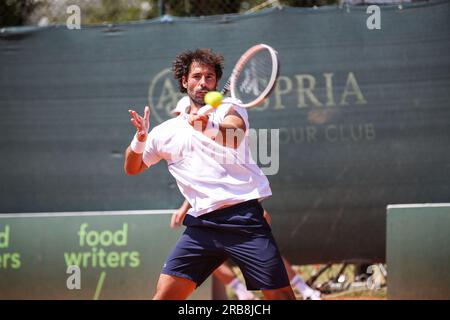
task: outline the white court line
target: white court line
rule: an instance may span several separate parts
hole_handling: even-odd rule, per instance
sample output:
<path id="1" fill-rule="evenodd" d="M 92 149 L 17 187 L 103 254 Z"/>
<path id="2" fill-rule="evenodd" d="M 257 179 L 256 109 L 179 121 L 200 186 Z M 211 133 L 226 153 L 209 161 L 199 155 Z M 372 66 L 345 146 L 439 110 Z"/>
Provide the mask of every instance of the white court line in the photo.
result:
<path id="1" fill-rule="evenodd" d="M 47 212 L 25 213 L 0 213 L 0 218 L 17 218 L 40 217 L 59 217 L 82 216 L 109 216 L 132 215 L 144 215 L 167 214 L 171 214 L 178 209 L 166 209 L 164 210 L 134 210 L 112 211 L 90 211 L 68 212 Z"/>

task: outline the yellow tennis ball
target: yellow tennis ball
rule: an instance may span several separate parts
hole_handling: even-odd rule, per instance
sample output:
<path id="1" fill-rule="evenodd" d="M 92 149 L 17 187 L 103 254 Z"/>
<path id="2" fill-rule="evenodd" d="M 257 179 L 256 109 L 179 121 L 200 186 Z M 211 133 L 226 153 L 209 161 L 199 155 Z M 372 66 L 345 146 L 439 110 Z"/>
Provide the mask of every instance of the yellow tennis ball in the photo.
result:
<path id="1" fill-rule="evenodd" d="M 223 96 L 220 92 L 215 91 L 211 91 L 207 93 L 204 98 L 205 103 L 212 106 L 213 108 L 217 108 L 222 102 Z"/>

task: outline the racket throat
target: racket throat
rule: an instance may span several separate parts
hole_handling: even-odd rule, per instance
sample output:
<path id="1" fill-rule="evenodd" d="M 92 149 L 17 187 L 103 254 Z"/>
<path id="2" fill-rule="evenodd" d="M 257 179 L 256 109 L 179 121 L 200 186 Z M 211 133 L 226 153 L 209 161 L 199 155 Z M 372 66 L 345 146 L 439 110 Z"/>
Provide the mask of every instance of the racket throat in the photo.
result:
<path id="1" fill-rule="evenodd" d="M 223 88 L 221 91 L 221 94 L 225 96 L 230 90 L 230 79 L 228 79 Z"/>

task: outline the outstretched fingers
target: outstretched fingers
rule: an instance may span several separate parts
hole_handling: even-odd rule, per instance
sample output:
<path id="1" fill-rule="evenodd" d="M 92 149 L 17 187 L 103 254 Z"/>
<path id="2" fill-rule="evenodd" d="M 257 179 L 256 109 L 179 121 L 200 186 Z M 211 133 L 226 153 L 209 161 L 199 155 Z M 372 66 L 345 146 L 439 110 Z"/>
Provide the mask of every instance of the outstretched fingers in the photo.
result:
<path id="1" fill-rule="evenodd" d="M 136 111 L 133 110 L 129 110 L 129 112 L 134 119 L 138 122 L 141 122 L 142 117 L 140 116 L 139 115 Z"/>
<path id="2" fill-rule="evenodd" d="M 130 119 L 134 126 L 135 126 L 137 130 L 141 130 L 141 124 L 136 121 L 136 119 L 132 118 Z"/>
<path id="3" fill-rule="evenodd" d="M 146 130 L 147 129 L 149 128 L 149 120 L 150 110 L 149 106 L 146 106 L 144 110 L 144 117 L 143 122 Z"/>
<path id="4" fill-rule="evenodd" d="M 133 110 L 128 110 L 132 118 L 130 119 L 133 124 L 138 130 L 142 130 L 144 122 L 142 117 Z"/>
<path id="5" fill-rule="evenodd" d="M 148 135 L 150 109 L 147 105 L 144 109 L 144 117 L 142 117 L 135 111 L 131 109 L 128 110 L 128 111 L 132 117 L 130 120 L 135 127 L 137 131 L 137 136 L 138 140 L 142 142 L 145 141 Z"/>
<path id="6" fill-rule="evenodd" d="M 149 106 L 145 106 L 144 113 L 144 120 L 148 121 L 149 120 L 150 110 Z"/>

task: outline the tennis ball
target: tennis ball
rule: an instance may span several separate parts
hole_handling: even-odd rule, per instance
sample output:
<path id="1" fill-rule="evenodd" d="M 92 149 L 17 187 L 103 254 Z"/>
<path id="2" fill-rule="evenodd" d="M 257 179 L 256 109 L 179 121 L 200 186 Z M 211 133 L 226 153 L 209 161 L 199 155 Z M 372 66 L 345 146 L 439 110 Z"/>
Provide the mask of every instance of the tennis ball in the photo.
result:
<path id="1" fill-rule="evenodd" d="M 223 96 L 220 92 L 215 91 L 211 91 L 207 93 L 204 98 L 205 103 L 212 106 L 213 108 L 217 108 L 222 102 Z"/>

